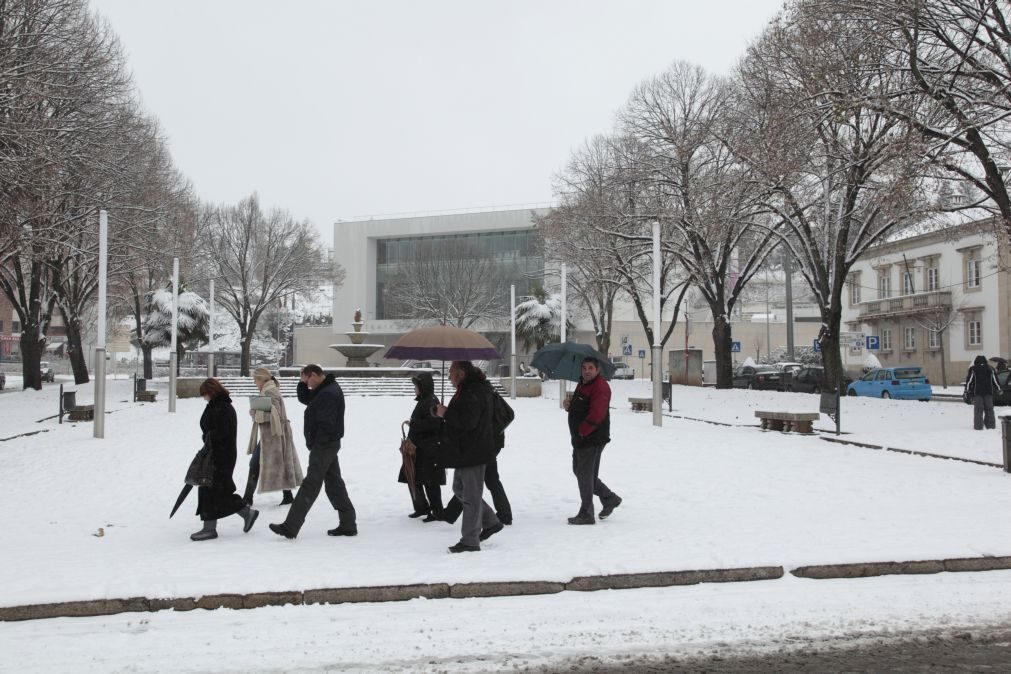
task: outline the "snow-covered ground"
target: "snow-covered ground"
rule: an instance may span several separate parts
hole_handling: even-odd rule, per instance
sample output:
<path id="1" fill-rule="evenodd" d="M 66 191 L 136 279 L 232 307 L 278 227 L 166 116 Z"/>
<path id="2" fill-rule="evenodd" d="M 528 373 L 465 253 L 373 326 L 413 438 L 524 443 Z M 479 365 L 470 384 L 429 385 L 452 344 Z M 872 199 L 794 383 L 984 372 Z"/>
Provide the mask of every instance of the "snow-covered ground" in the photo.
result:
<path id="1" fill-rule="evenodd" d="M 284 518 L 275 493 L 255 497 L 262 514 L 253 531 L 243 536 L 239 519 L 221 521 L 217 541 L 193 543 L 195 495 L 171 521 L 167 518 L 189 460 L 200 444 L 201 400 L 179 400 L 176 414 L 168 414 L 164 385 L 157 404 L 130 403 L 129 379 L 110 380 L 104 440 L 93 439 L 92 425 L 42 420 L 56 412 L 58 387 L 0 394 L 0 480 L 8 554 L 0 555 L 0 606 L 138 595 L 156 597 L 432 582 L 515 580 L 564 581 L 578 575 L 735 567 L 1011 555 L 1011 477 L 996 468 L 834 444 L 815 437 L 758 431 L 755 409 L 817 411 L 818 395 L 674 387 L 674 415 L 655 428 L 650 413 L 631 413 L 626 397 L 650 394 L 648 381 L 613 382 L 612 443 L 604 453 L 600 477 L 625 499 L 613 517 L 592 527 L 568 527 L 564 520 L 579 508 L 557 385 L 546 385 L 544 399 L 518 399 L 499 468 L 513 505 L 515 524 L 485 543 L 480 554 L 448 555 L 445 548 L 458 540 L 458 527 L 409 519 L 407 487 L 397 484 L 399 425 L 414 405 L 407 397 L 349 397 L 342 467 L 358 516 L 360 536 L 345 540 L 325 536 L 337 517 L 321 496 L 297 541 L 279 539 L 265 525 Z M 454 669 L 553 661 L 588 652 L 612 655 L 715 648 L 718 643 L 748 647 L 801 632 L 817 635 L 864 629 L 917 629 L 1008 618 L 1010 573 L 989 573 L 846 581 L 801 581 L 790 577 L 758 583 L 504 599 L 417 601 L 394 604 L 152 614 L 0 624 L 0 646 L 22 670 L 70 670 L 72 662 L 92 663 L 91 669 L 216 670 L 331 668 L 343 670 Z M 973 432 L 968 405 L 844 398 L 843 439 L 997 462 L 1001 460 L 1001 430 Z M 241 446 L 249 427 L 245 401 L 238 400 Z M 297 437 L 301 435 L 301 405 L 288 401 Z M 186 653 L 188 644 L 221 657 L 211 662 Z M 246 465 L 241 455 L 234 480 L 244 484 Z M 77 402 L 91 402 L 90 386 L 81 386 Z M 835 429 L 824 416 L 815 428 Z"/>

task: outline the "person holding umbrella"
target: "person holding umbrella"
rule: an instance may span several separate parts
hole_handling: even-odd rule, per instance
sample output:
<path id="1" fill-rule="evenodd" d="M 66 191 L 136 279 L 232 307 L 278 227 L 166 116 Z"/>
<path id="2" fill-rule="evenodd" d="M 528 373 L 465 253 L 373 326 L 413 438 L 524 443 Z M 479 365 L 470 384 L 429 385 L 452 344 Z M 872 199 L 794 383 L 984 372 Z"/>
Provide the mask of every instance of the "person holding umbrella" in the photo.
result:
<path id="1" fill-rule="evenodd" d="M 435 464 L 435 452 L 442 421 L 434 412 L 440 402 L 434 391 L 434 380 L 430 372 L 422 372 L 411 378 L 415 388 L 416 404 L 409 421 L 408 439 L 413 443 L 416 449 L 413 459 L 415 489 L 411 490 L 414 511 L 409 516 L 413 518 L 424 517 L 424 523 L 442 519 L 443 509 L 441 486 L 446 483 L 446 471 Z M 408 483 L 407 471 L 402 467 L 398 478 L 399 482 Z"/>
<path id="2" fill-rule="evenodd" d="M 598 478 L 602 450 L 610 440 L 609 404 L 611 396 L 610 387 L 601 373 L 599 359 L 594 356 L 585 356 L 581 362 L 581 376 L 571 399 L 565 400 L 563 404 L 568 414 L 568 422 L 573 450 L 573 472 L 576 477 L 580 494 L 581 506 L 576 516 L 568 518 L 569 525 L 595 525 L 593 510 L 593 496 L 598 496 L 601 500 L 603 507 L 599 514 L 600 519 L 606 519 L 623 501 Z"/>
<path id="3" fill-rule="evenodd" d="M 236 493 L 236 487 L 232 477 L 236 461 L 237 418 L 228 391 L 215 378 L 208 378 L 200 385 L 199 392 L 207 404 L 199 422 L 204 441 L 211 449 L 213 457 L 213 481 L 210 487 L 198 487 L 198 499 L 197 514 L 203 522 L 203 528 L 189 537 L 194 541 L 203 541 L 217 538 L 216 526 L 217 520 L 237 513 L 244 519 L 243 533 L 248 533 L 257 519 L 259 513 L 245 504 L 241 496 Z"/>
<path id="4" fill-rule="evenodd" d="M 491 507 L 483 499 L 485 465 L 495 456 L 496 446 L 492 423 L 493 391 L 484 374 L 469 361 L 453 361 L 449 370 L 449 380 L 457 388 L 448 406 L 439 404 L 436 409 L 436 415 L 443 419 L 444 431 L 439 453 L 439 464 L 454 468 L 453 491 L 463 504 L 460 542 L 448 548 L 451 553 L 480 551 L 480 542 L 503 530 L 503 525 Z"/>

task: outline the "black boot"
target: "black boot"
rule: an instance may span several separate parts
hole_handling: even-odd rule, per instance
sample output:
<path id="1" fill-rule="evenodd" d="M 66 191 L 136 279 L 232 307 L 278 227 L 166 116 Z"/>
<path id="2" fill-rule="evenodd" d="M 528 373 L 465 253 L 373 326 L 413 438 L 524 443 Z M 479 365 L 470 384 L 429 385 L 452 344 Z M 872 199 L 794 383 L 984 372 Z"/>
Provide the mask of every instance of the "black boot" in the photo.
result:
<path id="1" fill-rule="evenodd" d="M 430 522 L 444 519 L 444 508 L 442 503 L 441 490 L 440 485 L 436 483 L 424 484 L 424 489 L 431 507 L 431 512 L 422 522 Z"/>
<path id="2" fill-rule="evenodd" d="M 443 521 L 452 524 L 458 519 L 463 509 L 462 502 L 454 494 L 454 496 L 445 507 L 443 511 Z"/>
<path id="3" fill-rule="evenodd" d="M 291 490 L 283 490 L 283 495 L 282 500 L 279 505 L 281 506 L 286 505 L 293 503 L 293 495 Z"/>
<path id="4" fill-rule="evenodd" d="M 247 481 L 243 497 L 243 502 L 248 506 L 252 506 L 253 502 L 253 497 L 258 481 L 259 474 L 250 470 L 247 479 Z"/>

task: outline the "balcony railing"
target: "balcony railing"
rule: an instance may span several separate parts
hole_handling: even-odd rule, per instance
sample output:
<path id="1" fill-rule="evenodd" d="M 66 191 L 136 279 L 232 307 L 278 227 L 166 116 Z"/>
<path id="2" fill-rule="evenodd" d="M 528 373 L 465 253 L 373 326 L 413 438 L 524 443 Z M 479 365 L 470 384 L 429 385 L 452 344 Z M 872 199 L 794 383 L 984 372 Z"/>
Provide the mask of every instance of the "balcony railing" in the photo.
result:
<path id="1" fill-rule="evenodd" d="M 859 306 L 859 315 L 862 320 L 891 317 L 947 310 L 951 310 L 951 291 L 933 291 L 863 302 Z"/>

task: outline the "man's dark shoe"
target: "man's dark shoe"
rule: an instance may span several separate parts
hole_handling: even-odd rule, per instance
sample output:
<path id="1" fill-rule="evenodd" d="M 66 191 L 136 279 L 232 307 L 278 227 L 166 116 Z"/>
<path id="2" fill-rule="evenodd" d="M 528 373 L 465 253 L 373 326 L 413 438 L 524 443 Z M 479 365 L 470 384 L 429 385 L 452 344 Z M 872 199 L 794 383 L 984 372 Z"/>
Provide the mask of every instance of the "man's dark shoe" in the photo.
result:
<path id="1" fill-rule="evenodd" d="M 408 515 L 408 517 L 413 518 L 417 518 L 426 516 L 430 514 L 430 511 L 417 510 Z"/>
<path id="2" fill-rule="evenodd" d="M 441 518 L 433 513 L 431 513 L 421 521 L 427 523 L 435 521 L 439 521 L 442 519 Z"/>
<path id="3" fill-rule="evenodd" d="M 339 526 L 335 528 L 328 530 L 327 533 L 330 536 L 356 536 L 358 532 L 357 527 L 343 527 Z"/>
<path id="4" fill-rule="evenodd" d="M 612 499 L 605 501 L 602 509 L 599 514 L 600 519 L 605 519 L 612 514 L 615 508 L 621 505 L 622 501 L 621 497 L 614 495 Z"/>
<path id="5" fill-rule="evenodd" d="M 480 551 L 480 546 L 472 546 L 462 543 L 458 543 L 454 545 L 449 547 L 448 549 L 450 553 L 472 552 L 476 551 Z"/>
<path id="6" fill-rule="evenodd" d="M 580 514 L 574 517 L 567 518 L 568 524 L 573 525 L 591 525 L 595 524 L 595 520 L 592 516 Z"/>
<path id="7" fill-rule="evenodd" d="M 284 523 L 276 524 L 271 522 L 268 526 L 271 531 L 275 533 L 288 539 L 292 539 L 296 538 L 296 534 L 292 532 L 286 527 Z"/>
<path id="8" fill-rule="evenodd" d="M 479 540 L 484 541 L 486 540 L 495 534 L 501 531 L 504 527 L 503 523 L 500 522 L 490 527 L 486 528 L 482 530 L 479 536 Z"/>

